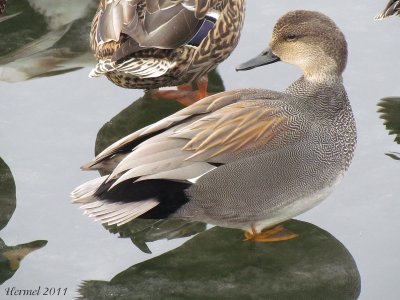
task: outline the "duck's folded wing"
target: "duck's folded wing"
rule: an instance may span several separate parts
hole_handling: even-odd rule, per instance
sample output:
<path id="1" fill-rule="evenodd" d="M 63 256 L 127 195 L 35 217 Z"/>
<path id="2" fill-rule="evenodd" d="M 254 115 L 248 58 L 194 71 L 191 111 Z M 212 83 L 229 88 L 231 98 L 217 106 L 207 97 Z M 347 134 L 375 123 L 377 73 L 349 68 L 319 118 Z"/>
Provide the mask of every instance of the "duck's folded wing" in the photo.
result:
<path id="1" fill-rule="evenodd" d="M 264 149 L 266 145 L 282 136 L 290 117 L 280 100 L 273 100 L 257 99 L 255 90 L 247 93 L 234 92 L 224 93 L 206 99 L 152 125 L 140 130 L 117 142 L 105 150 L 91 163 L 87 164 L 84 168 L 96 168 L 96 165 L 113 158 L 113 156 L 125 150 L 125 157 L 118 164 L 107 180 L 113 187 L 124 181 L 131 179 L 137 181 L 152 179 L 162 179 L 186 181 L 190 181 L 212 170 L 220 164 L 225 164 Z M 243 101 L 247 97 L 253 99 Z"/>
<path id="2" fill-rule="evenodd" d="M 281 132 L 286 132 L 289 122 L 297 117 L 288 111 L 284 101 L 276 100 L 278 93 L 262 96 L 255 90 L 222 93 L 207 98 L 173 115 L 134 133 L 110 146 L 86 167 L 94 168 L 105 161 L 112 160 L 114 156 L 124 151 L 126 156 L 117 165 L 111 174 L 96 181 L 87 183 L 76 189 L 72 195 L 74 202 L 87 203 L 83 208 L 89 213 L 104 222 L 122 224 L 142 214 L 147 214 L 151 209 L 151 216 L 157 216 L 167 208 L 175 210 L 188 201 L 185 190 L 200 177 L 216 168 L 220 165 L 239 160 L 265 150 L 269 143 L 282 145 L 293 140 Z"/>
<path id="3" fill-rule="evenodd" d="M 272 101 L 266 104 L 264 99 L 255 99 L 253 100 L 243 101 L 229 105 L 182 128 L 176 130 L 168 137 L 188 140 L 182 149 L 191 155 L 185 159 L 191 161 L 204 161 L 216 163 L 226 163 L 233 160 L 239 159 L 243 153 L 252 150 L 257 151 L 257 149 L 265 147 L 268 143 L 279 135 L 285 129 L 290 117 L 284 109 L 283 103 L 276 101 Z"/>
<path id="4" fill-rule="evenodd" d="M 201 0 L 145 0 L 146 9 L 139 8 L 143 1 L 137 0 L 121 0 L 108 3 L 104 3 L 103 8 L 99 9 L 95 18 L 97 24 L 96 39 L 99 44 L 111 41 L 119 42 L 121 34 L 125 34 L 131 38 L 126 40 L 113 55 L 112 60 L 115 61 L 137 51 L 149 48 L 174 49 L 191 41 L 199 30 L 203 23 L 203 19 L 217 1 Z"/>
<path id="5" fill-rule="evenodd" d="M 116 155 L 129 153 L 137 146 L 155 135 L 165 132 L 173 127 L 183 123 L 193 121 L 193 119 L 205 117 L 221 109 L 237 102 L 249 99 L 254 99 L 262 97 L 267 97 L 272 100 L 280 98 L 280 93 L 270 91 L 266 93 L 265 90 L 251 89 L 245 89 L 219 93 L 205 98 L 188 107 L 185 108 L 155 123 L 145 127 L 119 140 L 108 147 L 96 156 L 94 160 L 82 166 L 83 170 L 98 169 L 98 165 L 102 163 L 103 161 L 112 159 Z"/>
<path id="6" fill-rule="evenodd" d="M 139 181 L 153 179 L 163 179 L 185 181 L 192 181 L 211 171 L 219 165 L 235 161 L 261 151 L 272 141 L 276 141 L 285 129 L 290 118 L 284 110 L 279 107 L 265 106 L 265 100 L 250 100 L 232 104 L 194 121 L 185 122 L 145 141 L 134 148 L 117 166 L 107 180 L 113 183 L 110 189 L 127 180 Z"/>

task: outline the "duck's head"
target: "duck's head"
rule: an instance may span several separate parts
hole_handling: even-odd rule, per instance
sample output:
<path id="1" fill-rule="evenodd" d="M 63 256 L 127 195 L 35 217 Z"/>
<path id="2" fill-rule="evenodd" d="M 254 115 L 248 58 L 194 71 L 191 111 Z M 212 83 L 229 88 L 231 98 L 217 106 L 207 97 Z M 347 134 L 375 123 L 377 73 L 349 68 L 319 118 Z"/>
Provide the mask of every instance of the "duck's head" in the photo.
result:
<path id="1" fill-rule="evenodd" d="M 347 60 L 347 44 L 344 36 L 342 32 L 330 18 L 319 12 L 300 10 L 296 10 L 288 13 L 282 16 L 275 25 L 269 47 L 258 56 L 240 65 L 236 69 L 237 71 L 250 69 L 275 62 L 280 60 L 300 67 L 303 71 L 305 78 L 314 81 L 326 80 L 329 78 L 341 78 L 341 75 L 345 68 Z"/>

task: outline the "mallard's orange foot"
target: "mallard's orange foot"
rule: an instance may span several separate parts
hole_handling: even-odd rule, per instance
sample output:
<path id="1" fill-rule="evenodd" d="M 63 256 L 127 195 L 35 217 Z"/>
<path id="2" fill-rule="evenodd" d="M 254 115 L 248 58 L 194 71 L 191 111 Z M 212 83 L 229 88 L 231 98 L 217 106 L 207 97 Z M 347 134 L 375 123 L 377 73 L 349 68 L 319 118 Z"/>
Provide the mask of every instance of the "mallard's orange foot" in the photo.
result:
<path id="1" fill-rule="evenodd" d="M 198 92 L 197 92 L 199 100 L 204 98 L 211 94 L 209 94 L 207 91 L 208 89 L 208 77 L 206 76 L 202 76 L 201 78 L 197 80 L 197 82 Z"/>
<path id="2" fill-rule="evenodd" d="M 247 240 L 259 242 L 275 242 L 287 240 L 295 238 L 299 236 L 298 234 L 293 233 L 288 230 L 282 225 L 278 225 L 272 228 L 266 229 L 258 233 L 253 225 L 252 224 L 251 229 L 252 232 L 245 232 L 245 240 Z"/>
<path id="3" fill-rule="evenodd" d="M 178 86 L 178 90 L 160 90 L 153 92 L 153 96 L 158 99 L 176 100 L 177 101 L 186 106 L 188 106 L 196 102 L 209 95 L 207 92 L 205 93 L 199 91 L 187 90 L 180 89 Z"/>
<path id="4" fill-rule="evenodd" d="M 181 85 L 177 86 L 177 90 L 159 90 L 153 91 L 153 97 L 160 99 L 164 99 L 175 100 L 186 106 L 188 106 L 210 95 L 207 91 L 208 87 L 208 78 L 205 76 L 197 80 L 197 84 L 198 90 L 194 92 L 191 84 Z"/>
<path id="5" fill-rule="evenodd" d="M 153 98 L 158 99 L 162 99 L 173 100 L 177 101 L 186 106 L 188 106 L 193 103 L 197 101 L 198 100 L 190 100 L 194 98 L 196 98 L 196 94 L 194 91 L 182 90 L 158 90 L 153 92 Z"/>
<path id="6" fill-rule="evenodd" d="M 199 91 L 193 91 L 190 93 L 189 91 L 185 97 L 180 97 L 175 100 L 186 106 L 188 106 L 212 94 L 210 93 L 203 93 Z"/>

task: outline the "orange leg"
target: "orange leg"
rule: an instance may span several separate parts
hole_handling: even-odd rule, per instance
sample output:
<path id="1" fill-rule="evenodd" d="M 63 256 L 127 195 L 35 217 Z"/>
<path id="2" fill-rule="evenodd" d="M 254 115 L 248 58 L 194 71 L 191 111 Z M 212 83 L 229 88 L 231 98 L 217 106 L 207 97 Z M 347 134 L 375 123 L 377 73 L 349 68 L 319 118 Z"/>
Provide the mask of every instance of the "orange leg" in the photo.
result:
<path id="1" fill-rule="evenodd" d="M 207 76 L 203 76 L 197 80 L 198 94 L 198 98 L 199 100 L 204 98 L 208 96 L 209 95 L 207 91 L 208 87 L 208 78 Z"/>
<path id="2" fill-rule="evenodd" d="M 186 106 L 188 106 L 207 96 L 208 96 L 207 90 L 208 86 L 208 77 L 204 76 L 197 81 L 198 92 L 193 91 L 191 84 L 181 85 L 177 86 L 177 90 L 158 90 L 153 92 L 153 96 L 157 98 L 167 99 L 171 100 L 175 100 Z"/>
<path id="3" fill-rule="evenodd" d="M 274 242 L 287 240 L 295 238 L 299 236 L 298 234 L 295 234 L 286 229 L 282 224 L 276 226 L 262 231 L 258 233 L 255 228 L 254 225 L 251 225 L 251 232 L 245 232 L 245 240 L 249 240 L 259 242 Z"/>

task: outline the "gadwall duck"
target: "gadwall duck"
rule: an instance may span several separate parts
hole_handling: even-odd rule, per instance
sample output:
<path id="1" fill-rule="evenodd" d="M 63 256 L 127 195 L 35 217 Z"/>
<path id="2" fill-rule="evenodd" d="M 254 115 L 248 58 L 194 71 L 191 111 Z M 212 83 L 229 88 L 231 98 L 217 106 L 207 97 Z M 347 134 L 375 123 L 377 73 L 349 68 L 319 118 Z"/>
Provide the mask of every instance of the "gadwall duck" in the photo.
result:
<path id="1" fill-rule="evenodd" d="M 329 194 L 342 178 L 352 159 L 356 143 L 356 127 L 351 108 L 341 77 L 347 61 L 347 45 L 344 35 L 331 19 L 321 13 L 301 10 L 287 13 L 280 18 L 274 28 L 270 48 L 264 51 L 257 57 L 239 66 L 238 70 L 249 69 L 281 60 L 301 68 L 304 74 L 283 92 L 260 89 L 242 89 L 224 92 L 208 97 L 170 116 L 131 134 L 108 147 L 92 161 L 81 167 L 86 170 L 101 169 L 105 166 L 115 165 L 110 175 L 95 179 L 80 186 L 72 192 L 73 203 L 83 203 L 84 211 L 104 223 L 121 225 L 138 217 L 147 218 L 178 218 L 205 222 L 225 227 L 245 229 L 247 239 L 259 241 L 272 241 L 288 239 L 297 236 L 290 233 L 275 237 L 284 230 L 279 224 L 315 206 Z"/>
<path id="2" fill-rule="evenodd" d="M 375 19 L 380 20 L 387 17 L 394 15 L 400 15 L 400 0 L 390 0 L 386 6 L 381 13 L 376 16 Z"/>
<path id="3" fill-rule="evenodd" d="M 91 47 L 99 62 L 88 76 L 95 77 L 105 74 L 114 84 L 125 88 L 144 89 L 155 89 L 166 86 L 177 86 L 197 81 L 200 92 L 199 98 L 205 97 L 207 89 L 207 79 L 206 74 L 227 58 L 237 45 L 242 27 L 244 16 L 244 0 L 145 0 L 102 0 L 92 23 L 91 38 Z"/>

